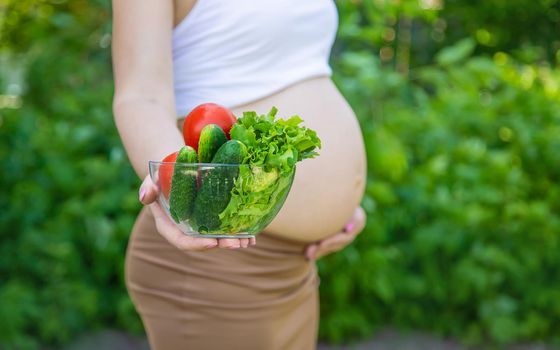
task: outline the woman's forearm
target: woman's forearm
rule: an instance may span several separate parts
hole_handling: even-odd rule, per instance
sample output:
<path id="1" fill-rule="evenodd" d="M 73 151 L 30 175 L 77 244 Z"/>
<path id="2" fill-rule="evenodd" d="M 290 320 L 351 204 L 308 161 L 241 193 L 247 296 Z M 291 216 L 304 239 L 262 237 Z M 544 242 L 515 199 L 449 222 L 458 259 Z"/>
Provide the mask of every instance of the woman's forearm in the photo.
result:
<path id="1" fill-rule="evenodd" d="M 113 109 L 115 117 L 115 122 L 127 154 L 134 169 L 140 178 L 144 178 L 148 173 L 148 161 L 153 160 L 160 160 L 168 154 L 178 150 L 184 144 L 182 136 L 177 127 L 175 117 L 170 110 L 160 103 L 154 102 L 144 99 L 131 99 L 122 101 L 115 101 Z"/>

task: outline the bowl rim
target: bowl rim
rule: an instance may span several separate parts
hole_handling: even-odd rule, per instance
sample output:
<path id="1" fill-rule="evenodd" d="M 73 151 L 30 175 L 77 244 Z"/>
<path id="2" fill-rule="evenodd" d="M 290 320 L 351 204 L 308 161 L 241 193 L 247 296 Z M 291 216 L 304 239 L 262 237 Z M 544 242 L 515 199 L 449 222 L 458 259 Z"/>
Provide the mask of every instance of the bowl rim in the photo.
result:
<path id="1" fill-rule="evenodd" d="M 226 163 L 197 163 L 175 162 L 152 161 L 151 161 L 150 159 L 149 164 L 162 165 L 167 164 L 171 164 L 175 165 L 178 164 L 181 166 L 187 166 L 192 167 L 196 166 L 198 167 L 202 166 L 215 167 L 223 167 L 221 166 L 228 167 L 251 166 L 254 167 L 264 167 L 264 165 L 252 165 L 248 163 L 236 163 L 232 164 Z"/>
<path id="2" fill-rule="evenodd" d="M 281 168 L 279 167 L 275 167 L 268 164 L 262 164 L 262 165 L 247 163 L 199 163 L 174 162 L 153 161 L 148 161 L 150 168 L 153 165 L 161 166 L 162 165 L 178 165 L 184 167 L 238 167 L 261 168 Z M 296 165 L 294 165 L 293 169 L 295 172 Z"/>

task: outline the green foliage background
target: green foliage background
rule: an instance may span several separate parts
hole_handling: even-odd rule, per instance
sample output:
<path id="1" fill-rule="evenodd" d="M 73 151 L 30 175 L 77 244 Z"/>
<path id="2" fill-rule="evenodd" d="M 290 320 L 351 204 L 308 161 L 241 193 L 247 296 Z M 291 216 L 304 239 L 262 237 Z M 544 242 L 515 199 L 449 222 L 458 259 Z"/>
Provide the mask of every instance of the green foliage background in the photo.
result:
<path id="1" fill-rule="evenodd" d="M 339 1 L 340 28 L 332 59 L 335 80 L 361 120 L 368 151 L 369 180 L 363 204 L 368 213 L 368 227 L 353 246 L 320 262 L 322 303 L 321 337 L 334 343 L 372 335 L 377 327 L 391 325 L 405 329 L 424 329 L 472 343 L 504 344 L 517 341 L 536 340 L 559 343 L 560 315 L 560 75 L 559 2 L 554 0 L 501 2 L 495 1 L 363 1 Z M 108 1 L 2 0 L 0 27 L 0 347 L 10 349 L 56 348 L 84 332 L 112 326 L 139 334 L 143 330 L 123 285 L 123 261 L 128 235 L 139 207 L 136 190 L 139 182 L 128 163 L 114 127 L 111 114 L 112 81 L 110 61 L 110 7 Z"/>

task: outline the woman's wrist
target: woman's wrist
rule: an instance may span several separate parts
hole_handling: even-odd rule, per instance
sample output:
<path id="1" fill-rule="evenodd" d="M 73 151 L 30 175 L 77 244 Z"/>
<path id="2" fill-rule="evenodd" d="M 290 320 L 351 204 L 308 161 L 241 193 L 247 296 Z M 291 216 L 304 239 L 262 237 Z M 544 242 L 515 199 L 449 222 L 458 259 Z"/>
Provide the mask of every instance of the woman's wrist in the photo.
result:
<path id="1" fill-rule="evenodd" d="M 115 105 L 114 109 L 115 117 L 115 121 L 125 149 L 131 163 L 136 172 L 140 178 L 144 178 L 148 172 L 148 161 L 153 160 L 160 160 L 168 154 L 178 150 L 184 143 L 181 133 L 177 127 L 177 123 L 175 117 L 169 115 L 169 111 L 161 105 L 156 103 L 152 103 L 148 101 L 136 100 L 137 101 L 123 102 Z"/>

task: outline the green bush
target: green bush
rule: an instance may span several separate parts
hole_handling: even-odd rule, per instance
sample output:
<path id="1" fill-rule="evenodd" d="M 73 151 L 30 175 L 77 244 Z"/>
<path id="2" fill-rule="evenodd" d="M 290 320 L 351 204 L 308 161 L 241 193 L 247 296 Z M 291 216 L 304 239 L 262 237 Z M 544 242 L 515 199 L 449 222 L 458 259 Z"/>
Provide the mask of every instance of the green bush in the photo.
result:
<path id="1" fill-rule="evenodd" d="M 517 65 L 505 54 L 497 54 L 492 58 L 468 56 L 473 46 L 468 39 L 442 51 L 436 57 L 437 64 L 412 71 L 410 80 L 381 68 L 376 57 L 368 52 L 352 52 L 342 55 L 337 63 L 337 82 L 362 119 L 368 154 L 369 179 L 364 204 L 369 214 L 367 228 L 354 245 L 322 262 L 322 337 L 338 343 L 353 336 L 369 336 L 373 327 L 391 324 L 405 328 L 425 329 L 459 337 L 468 342 L 490 341 L 501 343 L 523 340 L 559 340 L 560 318 L 560 162 L 560 71 L 546 66 Z"/>
<path id="2" fill-rule="evenodd" d="M 560 2 L 553 0 L 486 1 L 432 0 L 368 1 L 338 1 L 340 16 L 340 25 L 339 37 L 341 46 L 355 50 L 361 48 L 378 52 L 383 47 L 392 49 L 394 54 L 389 63 L 416 66 L 432 63 L 436 52 L 465 37 L 471 37 L 477 41 L 476 54 L 492 54 L 502 51 L 508 52 L 517 59 L 527 63 L 531 63 L 540 60 L 560 63 L 560 41 L 557 34 L 560 30 Z"/>
<path id="3" fill-rule="evenodd" d="M 368 150 L 369 178 L 364 204 L 369 218 L 367 229 L 351 247 L 320 262 L 322 302 L 321 337 L 336 343 L 371 334 L 376 327 L 391 324 L 401 328 L 427 329 L 473 342 L 488 340 L 503 343 L 524 339 L 557 340 L 560 320 L 560 276 L 558 247 L 560 192 L 559 70 L 543 65 L 518 65 L 497 46 L 491 58 L 471 57 L 472 51 L 482 49 L 468 39 L 432 55 L 442 44 L 430 40 L 431 25 L 440 26 L 443 12 L 421 10 L 416 1 L 391 2 L 339 1 L 341 25 L 333 60 L 336 81 L 361 119 Z M 126 159 L 111 117 L 110 17 L 109 1 L 12 0 L 2 3 L 1 51 L 25 68 L 23 103 L 20 109 L 0 109 L 0 347 L 4 349 L 33 349 L 46 346 L 57 347 L 84 332 L 110 326 L 141 333 L 141 325 L 124 288 L 123 263 L 128 235 L 140 206 L 137 200 L 138 181 Z M 409 77 L 395 73 L 386 61 L 382 66 L 376 56 L 388 27 L 396 28 L 405 16 L 426 25 L 415 29 L 411 63 L 429 63 L 411 71 Z M 462 37 L 465 32 L 449 27 L 448 37 Z M 8 84 L 1 75 L 0 84 Z"/>
<path id="4" fill-rule="evenodd" d="M 138 332 L 142 329 L 137 315 L 126 293 L 123 281 L 124 256 L 129 233 L 140 206 L 137 199 L 137 187 L 139 183 L 130 166 L 116 132 L 111 113 L 112 84 L 109 41 L 109 12 L 106 4 L 82 1 L 55 4 L 20 1 L 13 3 L 3 28 L 3 45 L 9 45 L 12 61 L 24 57 L 26 91 L 21 109 L 0 109 L 0 209 L 0 349 L 34 349 L 42 345 L 64 344 L 83 332 L 112 326 Z"/>

